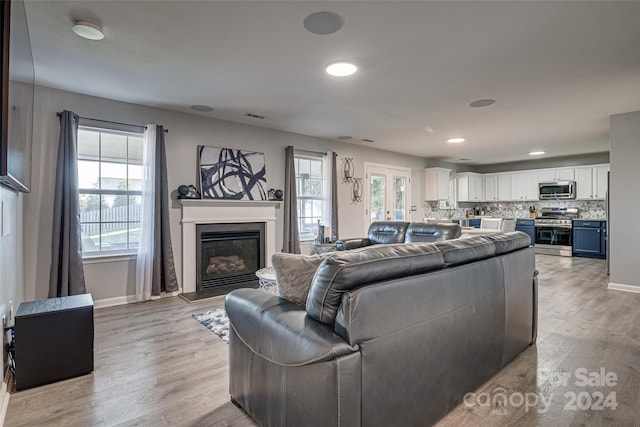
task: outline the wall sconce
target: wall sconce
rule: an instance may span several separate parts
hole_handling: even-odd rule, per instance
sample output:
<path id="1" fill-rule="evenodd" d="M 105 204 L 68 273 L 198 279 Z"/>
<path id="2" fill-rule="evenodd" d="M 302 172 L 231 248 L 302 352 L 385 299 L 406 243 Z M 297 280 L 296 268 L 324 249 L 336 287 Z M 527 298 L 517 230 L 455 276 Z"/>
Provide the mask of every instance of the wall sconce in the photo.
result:
<path id="1" fill-rule="evenodd" d="M 352 158 L 344 158 L 342 159 L 343 163 L 343 181 L 346 182 L 352 182 L 354 175 L 355 168 L 354 165 L 354 159 Z"/>
<path id="2" fill-rule="evenodd" d="M 353 182 L 352 191 L 352 201 L 354 204 L 362 201 L 363 190 L 362 185 L 362 178 L 352 178 L 352 184 Z"/>

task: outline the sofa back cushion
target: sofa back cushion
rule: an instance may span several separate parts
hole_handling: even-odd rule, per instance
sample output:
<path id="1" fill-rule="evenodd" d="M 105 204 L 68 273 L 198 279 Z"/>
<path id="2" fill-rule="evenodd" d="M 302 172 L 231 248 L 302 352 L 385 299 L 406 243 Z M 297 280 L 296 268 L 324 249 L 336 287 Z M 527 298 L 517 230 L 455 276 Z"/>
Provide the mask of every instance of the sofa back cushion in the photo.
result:
<path id="1" fill-rule="evenodd" d="M 367 284 L 400 277 L 409 276 L 441 268 L 444 264 L 442 253 L 432 244 L 428 243 L 403 244 L 375 246 L 343 252 L 339 252 L 323 261 L 318 268 L 313 278 L 306 304 L 306 308 L 308 316 L 326 324 L 333 325 L 338 310 L 344 293 Z"/>
<path id="2" fill-rule="evenodd" d="M 458 224 L 450 223 L 411 223 L 408 227 L 405 236 L 405 243 L 426 242 L 434 242 L 436 241 L 454 239 L 460 237 L 461 233 L 461 228 Z"/>
<path id="3" fill-rule="evenodd" d="M 520 231 L 510 231 L 512 232 L 497 233 L 484 236 L 484 237 L 494 243 L 495 248 L 495 254 L 496 256 L 530 246 L 531 240 L 529 235 Z"/>
<path id="4" fill-rule="evenodd" d="M 492 241 L 483 236 L 475 236 L 470 238 L 449 240 L 435 242 L 434 245 L 442 252 L 444 261 L 447 266 L 452 266 L 464 264 L 494 256 L 495 252 L 495 247 Z"/>
<path id="5" fill-rule="evenodd" d="M 376 221 L 370 224 L 367 236 L 372 244 L 387 244 L 400 243 L 404 242 L 406 231 L 409 223 L 396 221 Z"/>

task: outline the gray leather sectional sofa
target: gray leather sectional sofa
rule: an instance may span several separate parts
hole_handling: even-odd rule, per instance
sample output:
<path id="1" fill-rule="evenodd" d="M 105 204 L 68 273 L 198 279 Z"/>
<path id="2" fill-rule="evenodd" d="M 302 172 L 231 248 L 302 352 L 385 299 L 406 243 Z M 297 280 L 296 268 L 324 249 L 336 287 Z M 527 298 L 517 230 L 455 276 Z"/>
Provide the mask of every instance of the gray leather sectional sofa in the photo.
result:
<path id="1" fill-rule="evenodd" d="M 262 290 L 240 288 L 227 295 L 225 305 L 230 321 L 230 392 L 232 400 L 262 426 L 423 426 L 432 424 L 461 402 L 465 393 L 473 391 L 500 370 L 536 339 L 537 285 L 534 253 L 529 236 L 520 231 L 427 243 L 379 245 L 336 253 L 322 262 L 313 279 L 305 308 L 288 302 Z"/>
<path id="2" fill-rule="evenodd" d="M 336 245 L 338 251 L 353 249 L 378 244 L 407 243 L 430 242 L 459 238 L 461 235 L 461 228 L 458 224 L 450 223 L 420 223 L 416 222 L 412 223 L 395 221 L 376 221 L 371 223 L 366 238 L 356 238 L 337 240 Z"/>

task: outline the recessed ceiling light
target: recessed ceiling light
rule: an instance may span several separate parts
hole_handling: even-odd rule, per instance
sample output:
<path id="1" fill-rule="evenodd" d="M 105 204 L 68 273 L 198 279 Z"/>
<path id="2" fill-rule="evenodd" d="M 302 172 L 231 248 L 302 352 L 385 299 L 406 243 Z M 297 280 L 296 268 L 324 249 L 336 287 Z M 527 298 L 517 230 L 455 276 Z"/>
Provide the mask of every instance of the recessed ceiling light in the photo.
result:
<path id="1" fill-rule="evenodd" d="M 363 142 L 365 142 L 372 143 L 376 141 L 371 139 L 365 138 L 360 140 Z"/>
<path id="2" fill-rule="evenodd" d="M 342 77 L 349 76 L 355 73 L 358 69 L 355 63 L 349 61 L 343 60 L 339 60 L 341 61 L 336 61 L 331 63 L 327 65 L 326 70 L 327 73 L 333 76 Z"/>
<path id="3" fill-rule="evenodd" d="M 477 100 L 470 103 L 470 107 L 478 108 L 485 107 L 489 106 L 495 103 L 495 100 L 491 99 L 484 99 L 480 100 Z"/>
<path id="4" fill-rule="evenodd" d="M 93 40 L 100 40 L 104 38 L 104 34 L 101 28 L 98 24 L 89 21 L 83 20 L 77 20 L 75 24 L 72 29 L 77 35 L 86 39 Z"/>
<path id="5" fill-rule="evenodd" d="M 448 138 L 447 141 L 449 143 L 460 143 L 465 142 L 465 138 L 459 137 Z"/>
<path id="6" fill-rule="evenodd" d="M 460 158 L 456 160 L 460 162 L 465 162 L 473 160 L 470 158 Z"/>
<path id="7" fill-rule="evenodd" d="M 327 11 L 321 11 L 308 15 L 304 20 L 303 24 L 306 30 L 313 34 L 322 35 L 326 35 L 334 33 L 341 29 L 343 24 L 342 18 L 335 13 Z"/>
<path id="8" fill-rule="evenodd" d="M 545 151 L 533 151 L 529 152 L 529 155 L 534 156 L 540 155 L 544 155 L 545 153 Z"/>
<path id="9" fill-rule="evenodd" d="M 213 111 L 213 108 L 209 106 L 203 105 L 192 105 L 190 108 L 195 111 L 202 112 L 209 112 Z"/>

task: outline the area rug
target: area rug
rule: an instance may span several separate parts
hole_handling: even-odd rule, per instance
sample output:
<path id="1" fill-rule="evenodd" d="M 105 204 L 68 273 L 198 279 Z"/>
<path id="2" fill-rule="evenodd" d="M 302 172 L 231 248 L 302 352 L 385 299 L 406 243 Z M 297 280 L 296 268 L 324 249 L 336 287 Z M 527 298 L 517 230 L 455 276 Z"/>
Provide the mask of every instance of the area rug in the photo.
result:
<path id="1" fill-rule="evenodd" d="M 229 340 L 229 320 L 224 309 L 217 309 L 213 310 L 210 310 L 203 313 L 193 314 L 192 317 L 210 330 L 228 344 Z"/>

